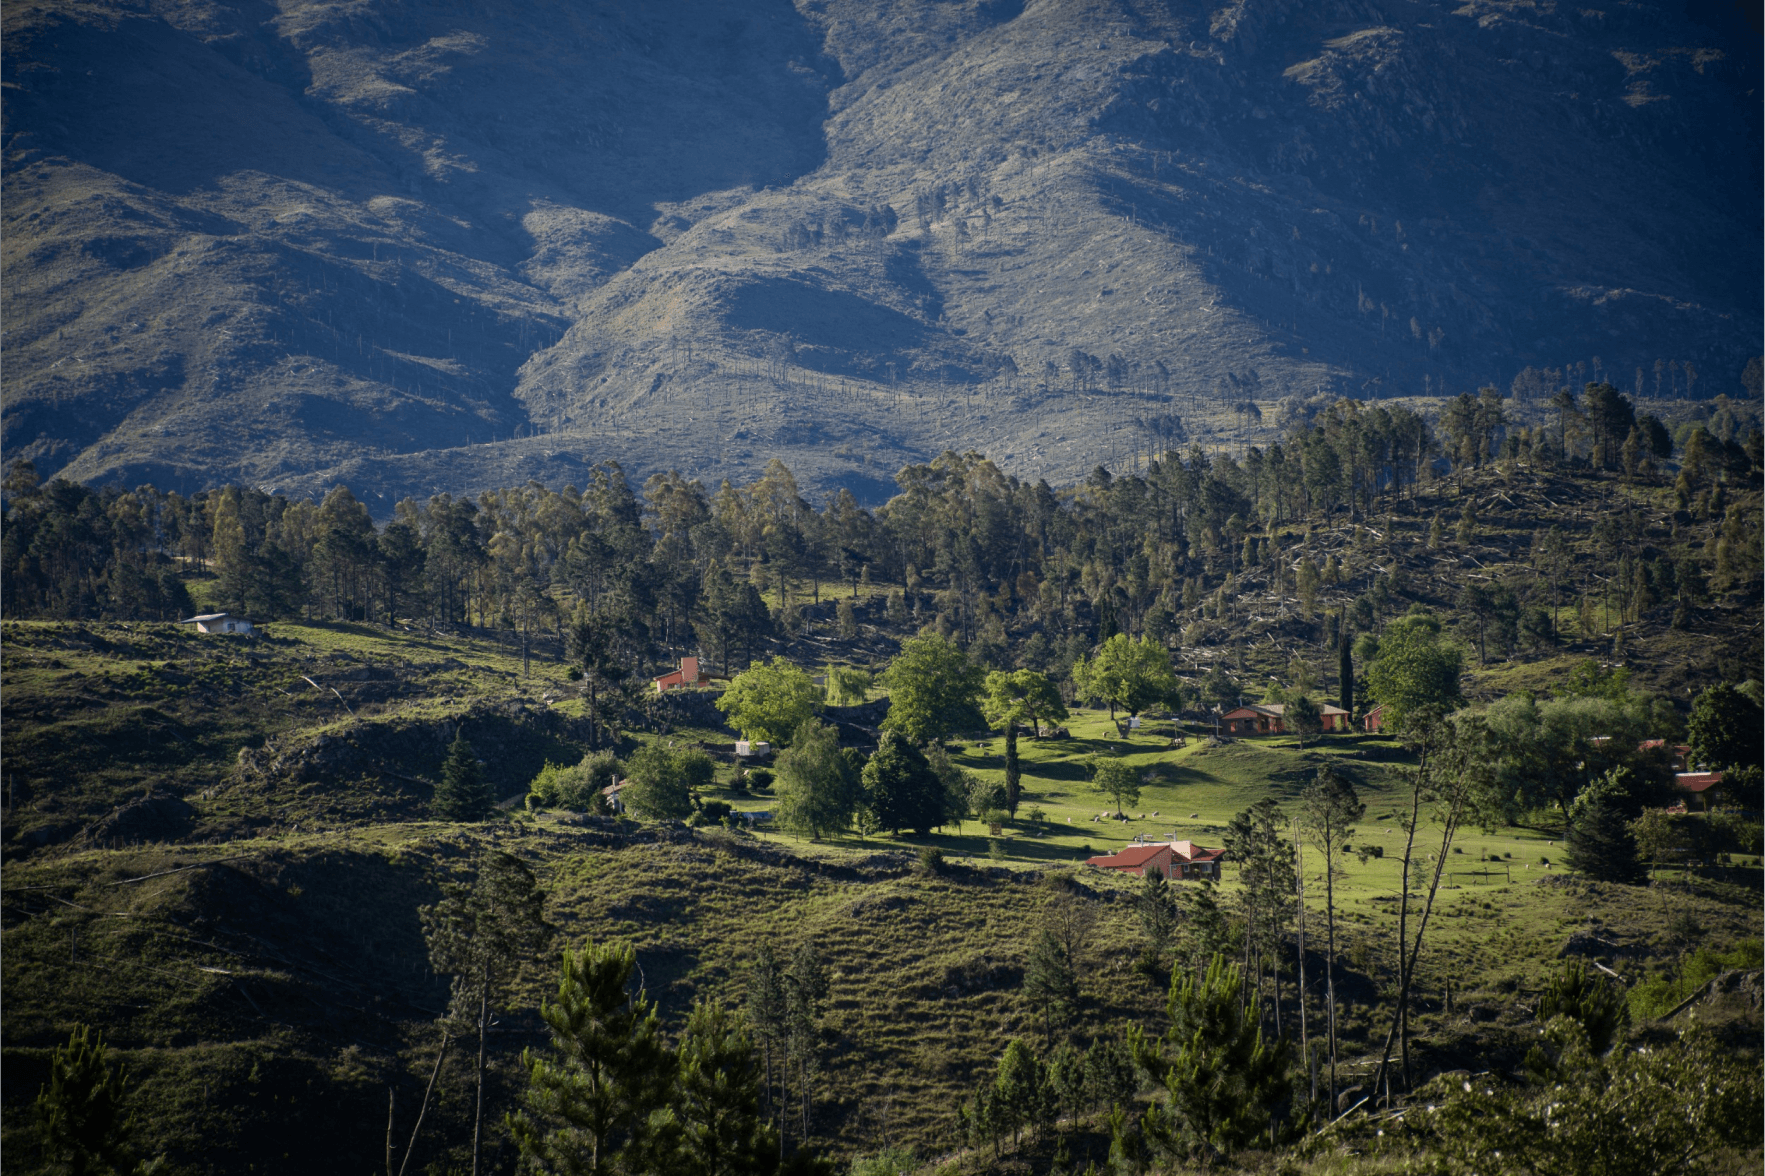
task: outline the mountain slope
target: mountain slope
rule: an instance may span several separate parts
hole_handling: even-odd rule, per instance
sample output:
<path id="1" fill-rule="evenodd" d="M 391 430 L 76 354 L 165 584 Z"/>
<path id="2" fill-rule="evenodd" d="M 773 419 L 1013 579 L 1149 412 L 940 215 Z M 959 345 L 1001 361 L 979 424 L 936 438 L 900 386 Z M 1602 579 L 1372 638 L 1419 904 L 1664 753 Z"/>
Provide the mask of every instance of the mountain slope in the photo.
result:
<path id="1" fill-rule="evenodd" d="M 1666 359 L 1690 362 L 1715 392 L 1759 346 L 1757 46 L 1641 3 L 1570 12 L 1532 4 L 1242 0 L 1226 6 L 1071 2 L 530 5 L 513 14 L 451 3 L 413 9 L 286 0 L 277 4 L 188 3 L 147 13 L 101 4 L 23 4 L 10 16 L 6 52 L 4 440 L 9 451 L 76 478 L 193 485 L 234 478 L 306 492 L 346 479 L 383 512 L 399 495 L 581 477 L 584 464 L 615 456 L 638 474 L 673 465 L 697 477 L 742 476 L 777 454 L 816 490 L 842 483 L 879 498 L 898 464 L 950 446 L 987 448 L 1017 472 L 1059 478 L 1182 434 L 1203 436 L 1227 406 L 1320 390 L 1357 395 L 1437 393 L 1579 360 L 1628 388 Z"/>

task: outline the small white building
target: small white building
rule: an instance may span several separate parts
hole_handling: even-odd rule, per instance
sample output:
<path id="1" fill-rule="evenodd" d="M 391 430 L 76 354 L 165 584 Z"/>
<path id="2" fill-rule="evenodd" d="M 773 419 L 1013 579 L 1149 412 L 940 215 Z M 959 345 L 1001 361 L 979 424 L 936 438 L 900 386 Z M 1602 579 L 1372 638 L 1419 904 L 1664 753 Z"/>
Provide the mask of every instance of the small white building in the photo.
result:
<path id="1" fill-rule="evenodd" d="M 735 747 L 735 754 L 741 758 L 763 758 L 771 754 L 771 745 L 766 741 L 759 741 L 737 740 Z"/>
<path id="2" fill-rule="evenodd" d="M 233 617 L 226 612 L 198 615 L 181 622 L 195 624 L 199 633 L 210 634 L 236 634 L 251 635 L 254 631 L 252 622 L 246 619 Z"/>

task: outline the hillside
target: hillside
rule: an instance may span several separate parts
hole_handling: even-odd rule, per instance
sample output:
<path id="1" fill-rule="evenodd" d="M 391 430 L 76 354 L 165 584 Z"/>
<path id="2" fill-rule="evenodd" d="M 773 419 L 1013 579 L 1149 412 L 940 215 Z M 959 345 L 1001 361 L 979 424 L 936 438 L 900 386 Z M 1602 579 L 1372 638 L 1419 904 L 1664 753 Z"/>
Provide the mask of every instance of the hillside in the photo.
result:
<path id="1" fill-rule="evenodd" d="M 78 480 L 187 489 L 236 480 L 308 496 L 345 481 L 384 517 L 401 496 L 582 480 L 594 460 L 740 482 L 779 455 L 817 495 L 840 485 L 880 502 L 892 471 L 956 445 L 986 448 L 1011 472 L 1063 482 L 1164 439 L 1232 434 L 1235 406 L 1316 392 L 1426 395 L 1509 381 L 1530 365 L 1658 395 L 1728 391 L 1759 342 L 1757 47 L 1724 6 L 1620 5 L 1573 11 L 1528 3 L 1032 3 L 538 5 L 512 15 L 458 4 L 370 8 L 318 0 L 250 8 L 210 0 L 160 9 L 31 0 L 8 13 L 4 159 L 5 448 Z"/>
<path id="2" fill-rule="evenodd" d="M 820 950 L 831 978 L 811 1135 L 840 1159 L 901 1145 L 965 1171 L 1048 1171 L 1052 1155 L 964 1153 L 952 1111 L 991 1071 L 1006 1040 L 1043 1036 L 1024 975 L 1049 907 L 1073 900 L 1094 915 L 1070 1036 L 1080 1044 L 1164 1023 L 1162 987 L 1134 964 L 1145 947 L 1132 880 L 1074 871 L 1084 858 L 1151 835 L 1220 845 L 1234 816 L 1265 799 L 1289 813 L 1324 765 L 1353 783 L 1367 808 L 1336 878 L 1344 1087 L 1368 1082 L 1390 1010 L 1410 753 L 1382 735 L 1208 741 L 1207 695 L 1221 669 L 1251 699 L 1266 685 L 1334 692 L 1329 636 L 1340 617 L 1369 635 L 1415 606 L 1432 611 L 1464 652 L 1463 692 L 1472 703 L 1618 685 L 1655 735 L 1676 737 L 1694 695 L 1759 665 L 1757 522 L 1757 462 L 1742 452 L 1682 507 L 1664 482 L 1512 458 L 1385 494 L 1356 520 L 1342 510 L 1271 520 L 1236 563 L 1211 555 L 1205 510 L 1194 508 L 1194 569 L 1154 544 L 1118 545 L 1120 582 L 1109 580 L 1108 535 L 1134 529 L 1136 497 L 1186 471 L 1179 461 L 1065 494 L 1037 524 L 1061 542 L 1009 590 L 904 547 L 901 518 L 984 549 L 990 530 L 1036 492 L 1002 482 L 981 460 L 905 471 L 903 501 L 868 524 L 873 561 L 856 581 L 759 578 L 773 618 L 729 660 L 781 655 L 817 673 L 830 664 L 881 667 L 922 627 L 968 635 L 968 655 L 989 667 L 1036 663 L 1060 680 L 1105 624 L 1164 630 L 1192 714 L 1123 737 L 1102 709 L 1073 706 L 1066 739 L 1022 739 L 1024 806 L 996 835 L 973 820 L 923 836 L 792 836 L 527 810 L 521 798 L 544 763 L 575 763 L 594 737 L 557 628 L 523 634 L 512 606 L 482 594 L 455 615 L 432 602 L 449 587 L 440 547 L 391 619 L 338 594 L 325 543 L 283 553 L 284 601 L 252 640 L 202 636 L 164 621 L 10 619 L 0 625 L 6 778 L 3 834 L 4 1142 L 9 1156 L 35 1154 L 30 1102 L 75 1023 L 100 1026 L 138 1083 L 142 1140 L 181 1173 L 379 1165 L 389 1088 L 402 1139 L 433 1067 L 447 983 L 430 968 L 416 912 L 501 847 L 532 865 L 564 942 L 629 941 L 671 1032 L 698 996 L 743 1001 L 759 948 Z M 1418 974 L 1413 1051 L 1418 1080 L 1458 1069 L 1516 1074 L 1537 1036 L 1536 997 L 1565 958 L 1594 959 L 1628 986 L 1640 1043 L 1670 1039 L 1657 1017 L 1720 973 L 1729 987 L 1696 1004 L 1697 1016 L 1744 1049 L 1757 1044 L 1758 825 L 1740 813 L 1679 819 L 1722 864 L 1661 868 L 1651 888 L 1588 882 L 1564 871 L 1562 814 L 1550 808 L 1459 833 Z M 711 595 L 686 609 L 703 634 L 667 623 L 672 588 L 653 592 L 638 680 L 689 649 L 720 665 L 716 569 L 773 567 L 761 555 L 713 554 L 709 515 L 683 534 L 647 532 L 633 538 L 591 521 L 553 546 L 637 550 L 601 581 L 602 607 L 642 595 L 649 576 L 690 549 L 707 562 Z M 774 810 L 777 792 L 740 787 L 712 686 L 626 707 L 618 749 L 628 760 L 641 743 L 700 745 L 717 759 L 704 800 Z M 13 484 L 8 534 L 90 547 L 96 539 L 54 512 L 115 520 L 109 603 L 140 542 L 124 524 L 154 511 L 146 494 L 82 500 L 67 486 L 25 492 Z M 535 1009 L 555 978 L 539 965 L 526 970 L 492 1040 L 490 1104 L 498 1116 L 517 1097 L 519 1048 L 542 1041 Z M 471 1066 L 459 1050 L 443 1068 L 415 1166 L 461 1166 L 470 1136 Z M 466 735 L 504 809 L 484 824 L 440 821 L 432 804 L 450 740 Z M 484 509 L 486 567 L 497 568 L 523 527 L 560 527 L 559 502 L 530 487 Z M 228 560 L 194 561 L 168 498 L 158 506 L 166 572 L 204 606 L 227 592 Z M 1145 783 L 1120 822 L 1090 782 L 1090 756 L 1119 753 Z M 974 733 L 952 740 L 953 762 L 982 782 L 1004 779 L 1003 740 Z M 1321 862 L 1307 849 L 1307 972 L 1316 997 Z M 1073 1159 L 1102 1158 L 1108 1141 L 1089 1117 L 1062 1134 Z M 837 710 L 848 743 L 868 747 L 882 702 Z M 1171 616 L 1152 622 L 1164 589 L 1136 587 L 1134 558 L 1171 571 Z M 1213 498 L 1227 498 L 1236 466 L 1188 466 Z M 1471 587 L 1512 592 L 1516 611 L 1480 613 Z M 561 557 L 549 590 L 568 602 L 582 571 Z M 188 504 L 220 518 L 246 500 L 235 490 Z M 910 613 L 890 558 L 916 559 Z M 1228 867 L 1222 905 L 1241 918 L 1239 870 Z M 928 846 L 945 852 L 947 869 L 927 877 L 914 860 Z M 514 1156 L 498 1128 L 490 1168 L 509 1171 Z M 657 496 L 656 526 L 692 513 Z M 1065 607 L 1032 586 L 1037 575 L 1072 594 Z M 1326 567 L 1308 600 L 1295 569 Z M 303 507 L 283 502 L 280 519 L 292 533 Z M 1088 571 L 1059 554 L 1091 547 Z M 51 580 L 47 600 L 81 600 Z"/>
<path id="3" fill-rule="evenodd" d="M 1040 1035 L 1021 981 L 1043 907 L 1069 894 L 1097 911 L 1073 1033 L 1080 1041 L 1162 1021 L 1160 990 L 1131 966 L 1142 946 L 1130 881 L 1087 874 L 1073 891 L 1063 871 L 1082 853 L 1122 845 L 1133 833 L 1171 830 L 1214 844 L 1232 814 L 1265 797 L 1291 806 L 1300 785 L 1325 761 L 1355 780 L 1369 808 L 1356 840 L 1382 847 L 1383 857 L 1349 864 L 1337 882 L 1345 1085 L 1369 1079 L 1395 965 L 1391 939 L 1405 756 L 1390 740 L 1348 736 L 1302 751 L 1285 738 L 1171 750 L 1153 733 L 1123 744 L 1099 711 L 1075 713 L 1072 740 L 1026 747 L 1026 802 L 1041 812 L 1013 824 L 999 861 L 975 827 L 900 843 L 845 836 L 823 842 L 547 813 L 461 827 L 425 816 L 426 780 L 402 781 L 324 749 L 380 750 L 409 713 L 451 715 L 510 782 L 522 757 L 555 750 L 546 732 L 514 726 L 460 692 L 497 692 L 510 663 L 464 641 L 448 646 L 471 670 L 348 723 L 308 713 L 297 730 L 272 725 L 275 761 L 215 749 L 182 829 L 130 823 L 129 806 L 51 853 L 10 854 L 5 871 L 5 1126 L 8 1155 L 31 1156 L 29 1101 L 46 1073 L 48 1051 L 78 1020 L 99 1024 L 138 1085 L 143 1139 L 182 1173 L 377 1165 L 389 1087 L 402 1140 L 433 1064 L 446 985 L 428 969 L 415 911 L 495 847 L 517 853 L 539 873 L 564 941 L 629 940 L 668 1025 L 677 1027 L 695 996 L 742 1000 L 755 951 L 812 944 L 827 957 L 831 986 L 812 1130 L 838 1157 L 904 1145 L 925 1156 L 951 1155 L 959 1142 L 951 1110 L 989 1073 L 1004 1039 Z M 1561 954 L 1590 953 L 1633 980 L 1678 975 L 1689 916 L 1700 942 L 1722 947 L 1759 938 L 1755 871 L 1707 871 L 1655 892 L 1572 882 L 1551 872 L 1557 833 L 1520 827 L 1462 837 L 1422 973 L 1415 1054 L 1421 1071 L 1517 1066 L 1536 1033 L 1529 1005 Z M 7 633 L 8 694 L 19 699 L 21 650 L 51 648 L 90 677 L 130 678 L 166 630 L 147 624 L 98 634 L 49 624 Z M 346 648 L 357 665 L 433 655 L 428 639 L 279 626 L 270 646 L 281 658 L 330 663 Z M 470 1061 L 458 1050 L 444 1068 L 416 1162 L 433 1170 L 463 1162 L 470 1133 Z M 1077 768 L 1086 754 L 1114 747 L 1155 772 L 1137 821 L 1088 823 L 1098 804 Z M 553 983 L 547 968 L 530 968 L 493 1036 L 492 1107 L 513 1105 L 519 1047 L 541 1040 L 534 1008 Z M 94 804 L 91 792 L 54 793 L 8 809 L 14 820 Z M 1744 997 L 1701 1006 L 1713 1024 L 1757 1034 Z M 998 742 L 961 747 L 960 762 L 983 778 L 999 772 Z M 238 687 L 271 694 L 284 675 L 269 658 L 244 669 Z M 916 875 L 911 852 L 924 843 L 943 847 L 952 864 L 939 878 Z M 179 692 L 135 680 L 139 696 L 172 710 Z M 1108 1141 L 1087 1127 L 1071 1145 L 1099 1160 Z M 120 763 L 135 756 L 87 739 L 88 754 Z M 763 808 L 769 798 L 719 788 L 712 795 Z M 673 732 L 717 745 L 727 734 L 688 726 Z M 29 742 L 9 750 L 10 763 L 42 761 Z M 427 760 L 411 755 L 398 768 L 433 778 Z M 507 1170 L 507 1145 L 493 1142 L 492 1168 Z M 377 705 L 365 691 L 346 695 L 359 710 Z M 349 691 L 350 672 L 319 676 Z"/>

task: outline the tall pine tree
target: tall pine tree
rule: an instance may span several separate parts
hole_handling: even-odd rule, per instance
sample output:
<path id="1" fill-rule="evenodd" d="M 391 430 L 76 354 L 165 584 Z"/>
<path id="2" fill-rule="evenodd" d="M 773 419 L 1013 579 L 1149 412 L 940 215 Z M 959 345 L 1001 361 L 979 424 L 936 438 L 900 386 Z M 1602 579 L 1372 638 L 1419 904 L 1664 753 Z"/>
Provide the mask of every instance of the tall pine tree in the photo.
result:
<path id="1" fill-rule="evenodd" d="M 666 1044 L 655 1008 L 642 991 L 631 993 L 627 986 L 636 964 L 635 950 L 629 945 L 597 947 L 588 943 L 580 952 L 564 951 L 556 1001 L 542 1004 L 541 1015 L 551 1030 L 551 1048 L 541 1053 L 529 1049 L 522 1057 L 530 1075 L 525 1108 L 509 1117 L 508 1124 L 525 1161 L 539 1170 L 597 1176 L 650 1170 L 656 1141 L 652 1113 L 666 1106 L 674 1079 L 675 1058 Z"/>
<path id="2" fill-rule="evenodd" d="M 455 821 L 478 821 L 487 818 L 493 806 L 493 797 L 489 783 L 484 777 L 481 766 L 462 729 L 455 737 L 443 766 L 441 780 L 434 790 L 433 805 L 438 816 Z"/>

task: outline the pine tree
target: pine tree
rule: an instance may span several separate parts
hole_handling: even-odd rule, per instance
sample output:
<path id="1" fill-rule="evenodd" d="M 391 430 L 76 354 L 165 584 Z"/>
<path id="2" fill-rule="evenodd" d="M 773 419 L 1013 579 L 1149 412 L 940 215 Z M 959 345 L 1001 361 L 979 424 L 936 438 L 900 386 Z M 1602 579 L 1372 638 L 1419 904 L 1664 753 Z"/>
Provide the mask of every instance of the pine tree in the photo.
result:
<path id="1" fill-rule="evenodd" d="M 679 1048 L 676 1088 L 673 1103 L 679 1135 L 667 1170 L 689 1176 L 740 1176 L 771 1172 L 777 1165 L 777 1139 L 760 1118 L 760 1077 L 753 1043 L 734 1014 L 715 1001 L 694 1003 Z"/>
<path id="2" fill-rule="evenodd" d="M 1570 866 L 1595 880 L 1619 883 L 1635 883 L 1643 880 L 1644 870 L 1639 861 L 1635 839 L 1621 812 L 1601 800 L 1583 806 L 1570 825 L 1566 838 L 1567 859 Z"/>
<path id="3" fill-rule="evenodd" d="M 564 951 L 556 1002 L 543 1003 L 540 1011 L 551 1032 L 550 1049 L 543 1054 L 529 1049 L 522 1056 L 530 1078 L 524 1108 L 507 1119 L 524 1161 L 545 1171 L 562 1171 L 591 1176 L 646 1170 L 653 1147 L 652 1113 L 666 1106 L 674 1078 L 675 1061 L 664 1040 L 656 1009 L 641 990 L 634 994 L 626 988 L 636 964 L 635 950 L 628 945 L 598 947 L 587 943 L 580 952 Z"/>
<path id="4" fill-rule="evenodd" d="M 758 949 L 749 976 L 746 998 L 746 1013 L 761 1050 L 764 1069 L 764 1100 L 768 1119 L 776 1123 L 782 1118 L 779 1109 L 783 1102 L 782 1092 L 775 1098 L 774 1071 L 778 1074 L 777 1088 L 784 1085 L 784 1057 L 788 1012 L 783 966 L 770 945 L 762 943 Z"/>
<path id="5" fill-rule="evenodd" d="M 794 953 L 789 968 L 783 973 L 785 1006 L 785 1051 L 797 1071 L 800 1140 L 808 1140 L 813 1092 L 820 1067 L 821 1023 L 829 990 L 826 965 L 812 946 L 803 943 Z"/>
<path id="6" fill-rule="evenodd" d="M 523 964 L 535 958 L 550 940 L 553 930 L 542 917 L 545 896 L 531 870 L 520 859 L 500 850 L 487 855 L 472 885 L 444 884 L 442 902 L 419 911 L 434 971 L 454 976 L 449 1016 L 456 1025 L 475 1025 L 478 1037 L 476 1105 L 473 1138 L 473 1172 L 477 1173 L 482 1127 L 488 1027 L 491 1016 L 515 980 Z"/>
<path id="7" fill-rule="evenodd" d="M 1339 640 L 1339 693 L 1338 704 L 1340 708 L 1348 713 L 1352 722 L 1355 699 L 1354 686 L 1354 667 L 1351 643 L 1349 639 L 1349 632 L 1345 625 Z"/>
<path id="8" fill-rule="evenodd" d="M 488 816 L 493 806 L 493 794 L 472 748 L 462 729 L 455 737 L 443 766 L 441 780 L 434 790 L 433 805 L 438 816 L 454 821 L 480 821 Z"/>
<path id="9" fill-rule="evenodd" d="M 1270 1135 L 1276 1128 L 1275 1107 L 1290 1094 L 1287 1040 L 1265 1041 L 1259 1002 L 1255 997 L 1245 1004 L 1239 969 L 1216 955 L 1204 977 L 1174 978 L 1167 1005 L 1172 1024 L 1165 1038 L 1148 1040 L 1136 1026 L 1130 1044 L 1142 1073 L 1165 1088 L 1169 1101 L 1155 1102 L 1142 1120 L 1147 1140 L 1158 1151 L 1170 1157 L 1220 1157 Z"/>
<path id="10" fill-rule="evenodd" d="M 65 1046 L 56 1047 L 51 1056 L 50 1083 L 39 1091 L 35 1104 L 47 1158 L 75 1176 L 156 1172 L 161 1161 L 138 1162 L 127 1141 L 135 1120 L 127 1111 L 128 1094 L 125 1068 L 110 1068 L 102 1035 L 81 1024 L 74 1030 Z"/>

